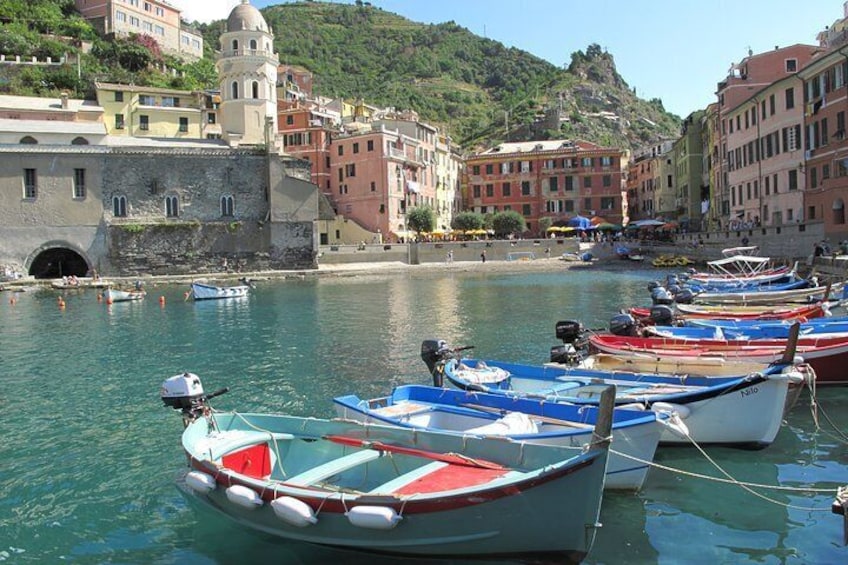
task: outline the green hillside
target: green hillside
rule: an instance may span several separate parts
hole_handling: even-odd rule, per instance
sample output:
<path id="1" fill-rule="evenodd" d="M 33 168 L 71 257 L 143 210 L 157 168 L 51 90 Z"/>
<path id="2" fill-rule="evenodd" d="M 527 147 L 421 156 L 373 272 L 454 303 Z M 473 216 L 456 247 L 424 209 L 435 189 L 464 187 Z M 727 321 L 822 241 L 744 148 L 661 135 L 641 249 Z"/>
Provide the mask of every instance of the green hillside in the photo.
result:
<path id="1" fill-rule="evenodd" d="M 355 5 L 308 1 L 270 6 L 262 11 L 273 32 L 281 62 L 303 66 L 315 73 L 315 94 L 352 99 L 361 98 L 370 104 L 416 110 L 423 120 L 445 127 L 455 140 L 468 148 L 505 141 L 574 137 L 609 145 L 633 147 L 678 134 L 681 119 L 665 112 L 659 100 L 641 101 L 618 74 L 612 56 L 594 45 L 573 54 L 567 70 L 526 52 L 474 34 L 452 22 L 435 25 L 418 23 L 361 2 Z M 74 63 L 56 67 L 0 66 L 0 93 L 54 96 L 64 89 L 79 97 L 93 97 L 93 80 L 188 89 L 217 88 L 213 54 L 225 22 L 196 25 L 205 37 L 207 58 L 191 65 L 161 54 L 154 41 L 145 36 L 106 42 L 75 12 L 73 0 L 4 0 L 0 4 L 0 53 L 55 59 L 67 54 Z M 87 41 L 92 45 L 77 67 L 75 58 Z M 154 69 L 165 67 L 177 71 L 177 76 Z"/>

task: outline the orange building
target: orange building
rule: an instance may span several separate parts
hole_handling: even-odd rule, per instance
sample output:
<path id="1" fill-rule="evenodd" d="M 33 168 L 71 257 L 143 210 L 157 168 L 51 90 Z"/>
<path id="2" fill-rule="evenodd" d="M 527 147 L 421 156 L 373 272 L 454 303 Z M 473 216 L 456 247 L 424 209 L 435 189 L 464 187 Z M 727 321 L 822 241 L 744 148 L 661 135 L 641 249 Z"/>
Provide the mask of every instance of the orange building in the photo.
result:
<path id="1" fill-rule="evenodd" d="M 600 216 L 612 223 L 620 223 L 626 214 L 625 186 L 624 182 L 628 156 L 622 149 L 602 147 L 585 141 L 553 140 L 501 144 L 491 149 L 466 158 L 463 201 L 466 209 L 485 214 L 513 210 L 521 214 L 527 223 L 528 233 L 542 236 L 538 221 L 544 216 L 560 222 L 577 215 L 589 217 Z"/>

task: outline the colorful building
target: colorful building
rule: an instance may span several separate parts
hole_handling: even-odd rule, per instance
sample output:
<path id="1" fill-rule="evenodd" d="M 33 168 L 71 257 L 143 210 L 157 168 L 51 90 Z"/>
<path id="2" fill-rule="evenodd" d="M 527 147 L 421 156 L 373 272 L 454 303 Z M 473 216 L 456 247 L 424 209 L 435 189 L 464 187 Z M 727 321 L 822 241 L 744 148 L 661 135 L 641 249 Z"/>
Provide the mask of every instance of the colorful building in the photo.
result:
<path id="1" fill-rule="evenodd" d="M 505 143 L 466 158 L 463 202 L 466 209 L 485 214 L 513 210 L 525 217 L 529 234 L 541 236 L 539 222 L 545 216 L 555 221 L 564 221 L 577 215 L 588 217 L 599 216 L 612 223 L 621 223 L 626 210 L 624 181 L 628 154 L 620 149 L 603 147 L 584 141 L 552 140 L 514 143 Z"/>
<path id="2" fill-rule="evenodd" d="M 103 120 L 109 134 L 114 136 L 189 139 L 200 139 L 204 115 L 209 119 L 205 111 L 206 99 L 199 93 L 180 90 L 107 83 L 95 83 L 98 105 L 103 108 Z"/>
<path id="3" fill-rule="evenodd" d="M 197 31 L 182 24 L 180 16 L 181 11 L 165 1 L 159 0 L 75 0 L 76 9 L 103 35 L 127 36 L 133 34 L 147 35 L 155 39 L 164 53 L 191 60 L 203 58 L 203 36 Z"/>

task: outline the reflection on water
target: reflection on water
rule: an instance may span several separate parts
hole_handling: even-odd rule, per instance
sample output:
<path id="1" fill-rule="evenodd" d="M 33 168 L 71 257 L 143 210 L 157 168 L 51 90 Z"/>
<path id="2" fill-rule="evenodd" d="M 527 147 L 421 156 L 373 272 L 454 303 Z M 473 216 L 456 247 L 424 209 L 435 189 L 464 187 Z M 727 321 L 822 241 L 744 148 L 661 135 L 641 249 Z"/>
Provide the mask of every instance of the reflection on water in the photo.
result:
<path id="1" fill-rule="evenodd" d="M 284 543 L 248 532 L 219 519 L 198 518 L 177 493 L 172 481 L 182 464 L 179 416 L 162 407 L 157 395 L 162 379 L 187 370 L 200 374 L 208 390 L 231 386 L 231 393 L 217 400 L 218 407 L 332 417 L 331 397 L 354 392 L 363 397 L 383 396 L 394 384 L 431 382 L 419 353 L 422 339 L 443 338 L 455 345 L 476 345 L 475 355 L 533 363 L 546 361 L 558 319 L 581 319 L 587 327 L 604 327 L 619 308 L 648 302 L 646 284 L 657 275 L 650 271 L 619 273 L 588 270 L 577 272 L 490 275 L 483 273 L 414 273 L 262 283 L 246 299 L 190 302 L 181 287 L 152 287 L 142 302 L 105 305 L 92 290 L 64 294 L 65 308 L 58 308 L 56 291 L 24 293 L 0 301 L 0 408 L 5 410 L 0 422 L 0 550 L 23 550 L 18 559 L 37 561 L 212 563 L 260 562 L 323 563 L 334 561 L 380 563 L 399 560 Z M 828 513 L 833 494 L 761 491 L 781 504 L 764 502 L 734 485 L 714 484 L 695 477 L 654 469 L 641 494 L 607 494 L 595 547 L 588 563 L 848 562 L 848 552 L 841 545 L 841 519 Z M 707 453 L 734 477 L 755 483 L 831 487 L 847 482 L 845 443 L 817 431 L 806 400 L 801 399 L 771 447 L 757 453 L 711 447 Z M 719 472 L 691 448 L 660 449 L 658 462 L 687 472 L 719 476 Z M 820 389 L 819 404 L 842 430 L 848 428 L 847 390 Z"/>

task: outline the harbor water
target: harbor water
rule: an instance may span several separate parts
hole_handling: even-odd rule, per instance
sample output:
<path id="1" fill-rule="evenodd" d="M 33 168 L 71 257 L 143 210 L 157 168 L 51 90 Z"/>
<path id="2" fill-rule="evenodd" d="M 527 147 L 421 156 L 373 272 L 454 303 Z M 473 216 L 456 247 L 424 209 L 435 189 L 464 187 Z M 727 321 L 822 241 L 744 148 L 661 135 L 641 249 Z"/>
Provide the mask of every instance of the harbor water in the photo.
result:
<path id="1" fill-rule="evenodd" d="M 245 299 L 193 303 L 184 299 L 186 286 L 148 286 L 148 297 L 141 302 L 104 304 L 95 290 L 63 292 L 64 308 L 58 306 L 60 291 L 48 290 L 0 295 L 0 563 L 328 563 L 397 563 L 401 560 L 282 541 L 248 531 L 220 517 L 197 515 L 180 496 L 173 481 L 186 465 L 179 442 L 182 426 L 178 413 L 163 407 L 158 396 L 161 381 L 186 370 L 200 375 L 208 392 L 229 385 L 231 392 L 213 401 L 217 408 L 332 418 L 331 397 L 351 393 L 367 398 L 386 394 L 394 385 L 431 382 L 419 352 L 422 339 L 441 338 L 454 345 L 475 345 L 474 356 L 530 363 L 546 362 L 558 320 L 579 319 L 589 328 L 602 328 L 621 307 L 648 303 L 647 282 L 657 275 L 649 270 L 488 273 L 414 269 L 407 272 L 263 282 Z M 816 421 L 807 392 L 791 412 L 772 446 L 756 452 L 719 448 L 661 448 L 642 492 L 605 494 L 600 529 L 587 563 L 627 564 L 672 563 L 848 563 L 841 518 L 829 512 L 837 487 L 848 483 L 848 447 L 834 429 L 848 430 L 848 389 L 818 389 Z M 780 486 L 782 490 L 737 484 Z"/>

